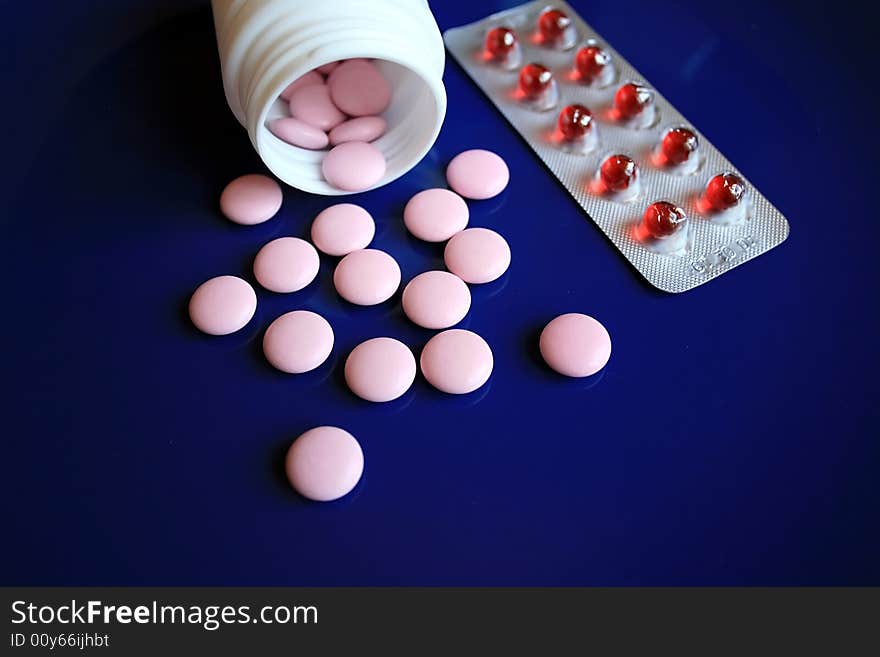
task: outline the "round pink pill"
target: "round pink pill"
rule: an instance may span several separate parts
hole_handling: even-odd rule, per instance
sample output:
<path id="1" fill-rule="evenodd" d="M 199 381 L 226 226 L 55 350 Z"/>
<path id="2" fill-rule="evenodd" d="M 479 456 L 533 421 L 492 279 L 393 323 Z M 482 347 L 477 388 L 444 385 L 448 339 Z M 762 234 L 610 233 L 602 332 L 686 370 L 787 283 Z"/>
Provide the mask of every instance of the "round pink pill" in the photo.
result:
<path id="1" fill-rule="evenodd" d="M 540 349 L 542 356 L 549 366 L 560 374 L 572 377 L 585 377 L 596 373 L 604 367 L 610 358 L 611 350 L 611 340 L 608 332 L 602 324 L 590 316 L 577 313 L 569 313 L 557 317 L 547 324 L 540 337 Z"/>
<path id="2" fill-rule="evenodd" d="M 280 139 L 292 145 L 307 149 L 318 150 L 325 148 L 329 142 L 327 135 L 324 131 L 296 118 L 289 117 L 272 120 L 268 125 L 269 130 Z"/>
<path id="3" fill-rule="evenodd" d="M 320 263 L 318 254 L 314 247 L 304 240 L 293 237 L 282 237 L 265 244 L 256 255 L 253 268 L 256 279 L 267 290 L 280 293 L 288 293 L 297 291 L 305 287 L 314 280 L 318 273 Z"/>
<path id="4" fill-rule="evenodd" d="M 322 170 L 325 180 L 331 185 L 341 190 L 354 192 L 366 190 L 378 183 L 386 171 L 386 161 L 381 151 L 373 145 L 365 142 L 345 142 L 332 148 L 323 159 Z"/>
<path id="5" fill-rule="evenodd" d="M 453 158 L 446 170 L 447 182 L 452 189 L 465 198 L 481 200 L 490 198 L 495 196 L 505 189 L 509 181 L 509 170 L 503 159 L 496 154 L 487 150 L 476 149 L 462 152 Z"/>
<path id="6" fill-rule="evenodd" d="M 329 143 L 334 146 L 341 143 L 353 141 L 367 142 L 371 142 L 383 135 L 387 126 L 385 119 L 377 116 L 363 116 L 348 120 L 340 124 L 331 130 L 329 134 Z"/>
<path id="7" fill-rule="evenodd" d="M 446 245 L 444 253 L 445 264 L 450 271 L 468 283 L 476 284 L 487 283 L 497 279 L 506 271 L 510 264 L 511 258 L 510 248 L 502 236 L 491 230 L 483 228 L 471 228 L 455 234 Z"/>
<path id="8" fill-rule="evenodd" d="M 401 397 L 411 386 L 416 376 L 416 361 L 410 349 L 400 341 L 385 336 L 368 340 L 358 345 L 350 354 L 345 365 L 345 379 L 352 392 L 363 399 L 373 402 L 386 402 Z"/>
<path id="9" fill-rule="evenodd" d="M 356 486 L 362 475 L 364 466 L 364 458 L 362 450 L 356 439 L 348 432 L 336 427 L 324 426 L 314 428 L 304 433 L 293 442 L 287 452 L 285 466 L 287 478 L 294 489 L 303 496 L 311 500 L 324 502 L 338 499 L 346 495 Z"/>
<path id="10" fill-rule="evenodd" d="M 321 365 L 331 353 L 334 342 L 334 336 L 331 326 L 322 316 L 309 311 L 299 310 L 286 313 L 273 321 L 264 335 L 263 348 L 267 360 L 276 368 L 287 373 L 303 373 L 314 369 Z"/>
<path id="11" fill-rule="evenodd" d="M 220 208 L 222 213 L 233 222 L 244 225 L 252 225 L 261 223 L 273 217 L 280 209 L 283 198 L 282 190 L 276 181 L 266 176 L 257 174 L 248 174 L 235 179 L 228 184 L 223 191 L 220 198 Z"/>
<path id="12" fill-rule="evenodd" d="M 311 238 L 318 249 L 330 256 L 343 256 L 357 250 L 364 249 L 369 245 L 375 235 L 375 224 L 373 219 L 367 211 L 361 207 L 353 204 L 344 203 L 331 206 L 319 213 L 312 223 L 311 232 Z"/>
<path id="13" fill-rule="evenodd" d="M 404 210 L 404 222 L 407 228 L 415 237 L 430 242 L 437 242 L 446 241 L 466 227 L 469 219 L 469 209 L 463 198 L 450 190 L 438 188 L 421 191 L 413 196 L 407 204 Z"/>
<path id="14" fill-rule="evenodd" d="M 328 78 L 327 83 L 332 100 L 339 109 L 352 116 L 367 116 L 379 114 L 387 109 L 391 99 L 391 87 L 379 70 L 372 62 L 359 60 L 345 62 L 332 71 Z"/>
<path id="15" fill-rule="evenodd" d="M 291 115 L 296 118 L 324 131 L 328 131 L 344 121 L 346 117 L 332 101 L 326 85 L 308 85 L 295 90 L 292 94 L 289 103 Z"/>
<path id="16" fill-rule="evenodd" d="M 338 264 L 334 273 L 334 285 L 341 297 L 354 304 L 367 306 L 382 303 L 391 297 L 399 287 L 401 278 L 400 268 L 395 260 L 385 252 L 374 249 L 362 249 L 348 254 Z"/>
<path id="17" fill-rule="evenodd" d="M 256 311 L 257 299 L 255 292 L 248 282 L 238 277 L 225 275 L 213 278 L 200 285 L 191 297 L 189 305 L 189 314 L 195 326 L 203 332 L 212 335 L 225 335 L 233 333 L 244 327 L 251 319 Z"/>
<path id="18" fill-rule="evenodd" d="M 404 289 L 402 297 L 402 305 L 404 312 L 411 321 L 422 327 L 432 329 L 445 329 L 457 324 L 466 316 L 471 304 L 471 295 L 466 283 L 456 276 L 446 271 L 429 271 L 418 275 L 411 280 Z"/>
<path id="19" fill-rule="evenodd" d="M 483 338 L 470 331 L 459 329 L 451 329 L 438 334 L 431 338 L 423 349 L 420 360 L 422 373 L 430 384 L 441 391 L 452 394 L 465 394 L 480 388 L 490 377 L 493 367 L 493 356 L 490 348 Z"/>
<path id="20" fill-rule="evenodd" d="M 284 101 L 289 101 L 293 92 L 302 87 L 316 84 L 323 85 L 324 81 L 323 77 L 315 71 L 310 71 L 292 82 L 281 92 L 280 96 Z"/>
<path id="21" fill-rule="evenodd" d="M 328 75 L 339 66 L 341 62 L 337 61 L 333 61 L 318 67 L 316 71 L 324 75 Z"/>

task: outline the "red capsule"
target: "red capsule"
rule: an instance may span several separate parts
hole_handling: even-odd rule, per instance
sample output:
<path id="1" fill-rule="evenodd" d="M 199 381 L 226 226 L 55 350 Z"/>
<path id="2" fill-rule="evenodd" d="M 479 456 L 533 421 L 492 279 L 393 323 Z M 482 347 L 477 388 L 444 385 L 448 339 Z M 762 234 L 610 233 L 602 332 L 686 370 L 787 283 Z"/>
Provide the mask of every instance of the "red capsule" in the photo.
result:
<path id="1" fill-rule="evenodd" d="M 614 99 L 614 106 L 617 113 L 620 118 L 626 120 L 631 119 L 637 116 L 648 106 L 653 102 L 653 91 L 646 87 L 633 83 L 627 83 L 620 87 L 616 93 Z"/>
<path id="2" fill-rule="evenodd" d="M 714 176 L 707 185 L 704 196 L 711 208 L 719 212 L 729 209 L 737 205 L 742 199 L 745 193 L 745 183 L 740 177 L 733 173 L 728 172 Z"/>
<path id="3" fill-rule="evenodd" d="M 497 27 L 490 30 L 487 34 L 485 40 L 485 51 L 490 58 L 497 61 L 501 61 L 507 58 L 517 43 L 517 37 L 514 31 L 505 27 Z"/>
<path id="4" fill-rule="evenodd" d="M 580 49 L 576 55 L 575 60 L 575 67 L 581 80 L 588 84 L 599 78 L 610 63 L 611 57 L 601 47 L 594 45 L 589 45 Z"/>
<path id="5" fill-rule="evenodd" d="M 654 238 L 662 238 L 670 236 L 683 228 L 687 221 L 687 216 L 684 210 L 672 203 L 665 201 L 659 201 L 649 205 L 644 214 L 642 223 L 646 231 Z"/>
<path id="6" fill-rule="evenodd" d="M 616 154 L 608 157 L 602 164 L 600 168 L 600 178 L 606 190 L 613 192 L 621 192 L 627 189 L 635 180 L 638 174 L 638 168 L 634 161 L 628 156 L 621 154 Z"/>
<path id="7" fill-rule="evenodd" d="M 669 130 L 664 136 L 661 142 L 661 150 L 668 164 L 675 165 L 681 164 L 688 160 L 692 154 L 696 151 L 699 145 L 698 139 L 695 133 L 689 129 L 682 127 L 677 127 Z"/>
<path id="8" fill-rule="evenodd" d="M 558 127 L 563 136 L 566 140 L 573 141 L 581 139 L 592 129 L 592 114 L 586 106 L 579 104 L 575 104 L 565 107 L 560 113 L 558 119 Z"/>
<path id="9" fill-rule="evenodd" d="M 535 63 L 531 63 L 524 66 L 521 70 L 519 77 L 519 89 L 526 98 L 534 100 L 541 97 L 551 86 L 553 79 L 552 72 L 546 67 L 540 64 Z"/>
<path id="10" fill-rule="evenodd" d="M 538 27 L 539 33 L 543 41 L 551 43 L 557 41 L 563 37 L 571 22 L 567 15 L 563 12 L 557 9 L 548 9 L 541 13 L 538 20 Z"/>

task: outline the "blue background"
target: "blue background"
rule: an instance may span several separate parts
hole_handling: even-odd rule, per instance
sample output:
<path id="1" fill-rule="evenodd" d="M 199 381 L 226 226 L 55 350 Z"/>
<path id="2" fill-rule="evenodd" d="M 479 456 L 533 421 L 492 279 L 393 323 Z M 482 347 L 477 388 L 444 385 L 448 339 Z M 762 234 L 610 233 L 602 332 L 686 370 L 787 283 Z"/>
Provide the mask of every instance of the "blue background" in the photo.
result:
<path id="1" fill-rule="evenodd" d="M 318 282 L 296 295 L 260 294 L 258 315 L 240 334 L 214 340 L 196 333 L 185 316 L 187 298 L 201 281 L 221 273 L 246 276 L 257 247 L 279 235 L 306 236 L 312 216 L 333 201 L 287 189 L 279 218 L 255 228 L 233 226 L 217 212 L 218 194 L 231 177 L 263 169 L 222 97 L 212 23 L 206 2 L 133 1 L 6 3 L 0 27 L 3 149 L 0 189 L 3 375 L 2 582 L 8 584 L 880 584 L 877 268 L 877 65 L 859 54 L 870 40 L 866 22 L 838 2 L 833 14 L 822 3 L 704 2 L 576 2 L 584 17 L 747 174 L 792 222 L 791 237 L 781 247 L 696 290 L 675 296 L 654 291 L 630 268 L 451 59 L 445 77 L 450 103 L 445 129 L 427 158 L 402 180 L 357 198 L 377 219 L 376 245 L 398 257 L 405 279 L 441 264 L 441 249 L 409 239 L 401 224 L 402 206 L 415 191 L 443 183 L 444 164 L 460 150 L 481 146 L 506 157 L 514 182 L 500 198 L 472 204 L 472 225 L 494 227 L 508 238 L 515 260 L 503 280 L 473 289 L 474 305 L 464 324 L 491 343 L 497 364 L 489 385 L 467 397 L 444 397 L 420 379 L 403 399 L 379 407 L 352 397 L 339 376 L 346 353 L 364 338 L 391 334 L 419 350 L 430 334 L 404 321 L 397 297 L 378 308 L 354 308 L 334 295 L 326 258 Z M 337 504 L 310 504 L 291 491 L 283 476 L 283 452 L 299 432 L 326 422 L 349 428 L 364 446 L 367 472 L 355 492 Z M 587 312 L 606 323 L 615 349 L 605 373 L 586 381 L 562 379 L 540 363 L 535 339 L 546 320 L 565 311 Z M 308 375 L 284 377 L 262 359 L 259 340 L 271 318 L 296 307 L 324 313 L 337 333 L 331 361 Z M 516 3 L 466 1 L 432 3 L 443 30 Z"/>

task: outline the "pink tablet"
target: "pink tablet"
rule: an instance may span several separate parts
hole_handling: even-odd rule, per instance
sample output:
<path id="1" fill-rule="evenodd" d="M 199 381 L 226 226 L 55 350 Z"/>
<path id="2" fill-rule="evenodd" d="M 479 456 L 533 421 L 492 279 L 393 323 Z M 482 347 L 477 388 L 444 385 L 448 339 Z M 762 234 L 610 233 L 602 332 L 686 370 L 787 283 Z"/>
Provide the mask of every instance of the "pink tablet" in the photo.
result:
<path id="1" fill-rule="evenodd" d="M 327 134 L 322 130 L 293 117 L 286 117 L 272 120 L 268 125 L 269 130 L 280 139 L 292 145 L 306 149 L 317 150 L 325 148 L 329 142 Z"/>
<path id="2" fill-rule="evenodd" d="M 460 232 L 453 236 L 447 244 L 444 253 L 444 258 L 447 268 L 467 283 L 478 284 L 487 283 L 497 279 L 508 269 L 511 259 L 510 248 L 502 236 L 491 230 L 483 228 L 471 228 Z"/>
<path id="3" fill-rule="evenodd" d="M 319 213 L 312 223 L 311 232 L 311 238 L 317 248 L 328 255 L 335 256 L 343 256 L 354 251 L 366 248 L 373 239 L 375 232 L 375 223 L 370 214 L 362 207 L 348 203 L 341 203 L 329 207 Z"/>
<path id="4" fill-rule="evenodd" d="M 223 191 L 220 198 L 220 208 L 222 213 L 233 222 L 244 225 L 252 225 L 261 223 L 275 216 L 281 207 L 283 197 L 281 188 L 275 180 L 266 176 L 257 174 L 248 174 L 235 179 L 228 184 Z"/>
<path id="5" fill-rule="evenodd" d="M 430 242 L 437 242 L 446 241 L 466 227 L 469 219 L 469 212 L 467 204 L 461 196 L 449 190 L 440 188 L 435 188 L 422 191 L 413 196 L 404 208 L 404 222 L 407 228 L 415 237 Z"/>
<path id="6" fill-rule="evenodd" d="M 386 402 L 401 397 L 411 386 L 416 376 L 416 361 L 410 349 L 400 341 L 386 337 L 379 337 L 362 342 L 350 353 L 345 365 L 345 379 L 352 392 L 363 399 L 373 402 Z"/>
<path id="7" fill-rule="evenodd" d="M 274 320 L 265 333 L 263 341 L 263 350 L 268 361 L 276 368 L 287 373 L 303 373 L 314 369 L 321 365 L 331 353 L 334 341 L 334 335 L 330 325 L 322 316 L 309 311 L 299 310 L 286 313 Z"/>
<path id="8" fill-rule="evenodd" d="M 350 60 L 341 64 L 330 73 L 327 83 L 332 100 L 339 109 L 352 116 L 367 116 L 380 114 L 387 109 L 391 99 L 391 87 L 380 71 L 372 62 L 361 60 Z"/>
<path id="9" fill-rule="evenodd" d="M 509 181 L 509 170 L 503 159 L 491 151 L 476 149 L 462 152 L 453 158 L 449 164 L 446 172 L 448 184 L 456 192 L 467 199 L 487 199 L 495 196 L 505 189 Z"/>
<path id="10" fill-rule="evenodd" d="M 444 271 L 429 271 L 416 276 L 406 285 L 402 297 L 402 305 L 404 312 L 411 321 L 420 326 L 431 329 L 442 329 L 451 327 L 461 321 L 470 309 L 471 295 L 467 285 L 455 275 Z"/>
<path id="11" fill-rule="evenodd" d="M 328 75 L 335 69 L 340 65 L 341 61 L 333 61 L 318 67 L 316 71 L 324 75 Z"/>
<path id="12" fill-rule="evenodd" d="M 189 314 L 195 326 L 203 332 L 212 335 L 226 335 L 240 330 L 251 320 L 256 310 L 257 298 L 254 290 L 248 282 L 235 276 L 221 276 L 211 279 L 199 286 L 192 296 L 189 305 Z"/>
<path id="13" fill-rule="evenodd" d="M 389 299 L 399 287 L 401 278 L 400 268 L 394 258 L 382 251 L 374 249 L 363 249 L 349 254 L 340 261 L 334 273 L 334 286 L 341 297 L 354 304 L 367 306 L 381 303 Z"/>
<path id="14" fill-rule="evenodd" d="M 451 329 L 438 334 L 429 340 L 422 351 L 420 362 L 422 373 L 430 384 L 441 391 L 452 394 L 465 394 L 480 388 L 489 378 L 493 368 L 493 356 L 490 348 L 483 338 L 469 330 Z"/>
<path id="15" fill-rule="evenodd" d="M 290 97 L 289 104 L 291 116 L 324 131 L 328 131 L 346 120 L 346 116 L 337 107 L 331 99 L 327 85 L 314 85 L 302 86 L 295 90 Z"/>
<path id="16" fill-rule="evenodd" d="M 356 439 L 348 432 L 336 427 L 328 426 L 320 426 L 305 432 L 294 441 L 287 452 L 285 464 L 286 474 L 291 485 L 302 496 L 315 501 L 331 501 L 342 497 L 347 494 L 356 486 L 362 475 L 364 466 L 364 458 L 362 450 Z"/>
<path id="17" fill-rule="evenodd" d="M 314 247 L 304 240 L 293 237 L 282 237 L 265 244 L 256 255 L 254 263 L 254 273 L 257 280 L 267 290 L 280 293 L 288 293 L 297 291 L 305 287 L 316 278 L 319 268 L 319 256 Z"/>
<path id="18" fill-rule="evenodd" d="M 296 80 L 295 80 L 283 90 L 279 97 L 288 102 L 293 92 L 302 87 L 315 84 L 322 85 L 324 84 L 324 79 L 317 71 L 310 71 Z"/>
<path id="19" fill-rule="evenodd" d="M 540 337 L 540 349 L 542 356 L 550 367 L 561 374 L 572 377 L 585 377 L 596 373 L 604 367 L 610 358 L 611 350 L 611 340 L 608 332 L 602 324 L 590 316 L 577 313 L 568 313 L 553 319 L 544 329 Z"/>
<path id="20" fill-rule="evenodd" d="M 341 190 L 353 192 L 366 190 L 372 187 L 380 181 L 386 172 L 386 161 L 381 151 L 373 144 L 362 142 L 353 141 L 339 144 L 332 148 L 322 160 L 322 172 L 325 179 L 329 184 Z"/>
<path id="21" fill-rule="evenodd" d="M 387 126 L 385 119 L 378 116 L 364 116 L 351 119 L 342 123 L 331 130 L 329 134 L 329 141 L 331 145 L 352 141 L 371 142 L 377 139 L 383 135 Z"/>

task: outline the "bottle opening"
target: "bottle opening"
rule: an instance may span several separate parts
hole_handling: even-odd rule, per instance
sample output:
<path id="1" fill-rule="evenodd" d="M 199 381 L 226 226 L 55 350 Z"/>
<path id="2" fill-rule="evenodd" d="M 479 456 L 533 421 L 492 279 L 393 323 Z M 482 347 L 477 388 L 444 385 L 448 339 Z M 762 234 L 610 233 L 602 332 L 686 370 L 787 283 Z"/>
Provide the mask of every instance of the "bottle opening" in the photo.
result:
<path id="1" fill-rule="evenodd" d="M 372 188 L 380 187 L 400 177 L 422 159 L 436 139 L 445 115 L 446 103 L 445 92 L 441 82 L 435 82 L 403 64 L 394 61 L 377 59 L 373 62 L 388 81 L 392 90 L 391 102 L 386 110 L 379 115 L 388 123 L 385 133 L 372 143 L 385 155 L 386 173 Z M 267 166 L 277 177 L 294 187 L 308 192 L 326 195 L 341 195 L 351 193 L 332 186 L 323 177 L 321 165 L 327 150 L 312 150 L 298 147 L 285 142 L 270 131 L 267 125 L 273 120 L 289 115 L 286 101 L 280 98 L 280 94 L 291 82 L 308 71 L 296 71 L 280 85 L 262 110 L 253 136 L 256 149 Z"/>

